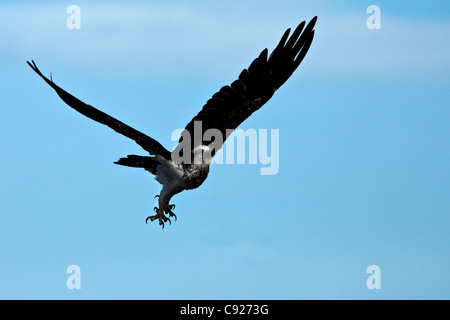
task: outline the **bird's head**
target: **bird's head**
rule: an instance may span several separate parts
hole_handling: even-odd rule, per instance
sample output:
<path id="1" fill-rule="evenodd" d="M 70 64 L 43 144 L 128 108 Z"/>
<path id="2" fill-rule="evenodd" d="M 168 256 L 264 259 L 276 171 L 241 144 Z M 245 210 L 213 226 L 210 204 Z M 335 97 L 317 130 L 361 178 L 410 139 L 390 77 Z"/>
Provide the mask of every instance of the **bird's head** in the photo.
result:
<path id="1" fill-rule="evenodd" d="M 192 150 L 193 158 L 193 163 L 196 164 L 203 164 L 210 165 L 212 161 L 213 157 L 210 147 L 203 145 L 201 145 L 196 147 Z"/>

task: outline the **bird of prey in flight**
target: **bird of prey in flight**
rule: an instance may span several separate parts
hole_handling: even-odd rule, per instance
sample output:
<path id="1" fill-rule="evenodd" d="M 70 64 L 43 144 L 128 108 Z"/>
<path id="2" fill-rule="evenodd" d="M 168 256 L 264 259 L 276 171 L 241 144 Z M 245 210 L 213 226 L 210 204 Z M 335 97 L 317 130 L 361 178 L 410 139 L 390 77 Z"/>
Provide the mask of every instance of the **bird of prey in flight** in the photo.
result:
<path id="1" fill-rule="evenodd" d="M 182 133 L 178 144 L 172 152 L 163 147 L 158 141 L 136 130 L 103 112 L 85 103 L 68 93 L 42 74 L 33 60 L 27 63 L 37 74 L 51 86 L 65 103 L 77 111 L 93 120 L 110 127 L 117 132 L 133 140 L 151 155 L 148 156 L 129 155 L 125 158 L 121 158 L 114 163 L 125 166 L 143 168 L 153 174 L 162 187 L 158 200 L 159 206 L 154 208 L 155 214 L 146 218 L 146 222 L 157 220 L 164 229 L 164 222 L 170 222 L 171 217 L 177 218 L 172 210 L 176 207 L 168 202 L 176 194 L 182 191 L 198 188 L 207 177 L 212 159 L 230 134 L 235 129 L 254 112 L 262 107 L 293 73 L 301 63 L 311 45 L 314 35 L 314 26 L 318 17 L 314 17 L 308 24 L 303 20 L 290 36 L 290 29 L 286 30 L 279 43 L 268 57 L 267 48 L 251 63 L 249 67 L 241 72 L 237 80 L 230 85 L 223 87 L 209 99 L 202 109 L 187 125 Z M 209 130 L 215 130 L 216 134 L 213 139 L 205 139 L 204 133 Z M 193 135 L 200 122 L 200 139 L 190 139 Z"/>

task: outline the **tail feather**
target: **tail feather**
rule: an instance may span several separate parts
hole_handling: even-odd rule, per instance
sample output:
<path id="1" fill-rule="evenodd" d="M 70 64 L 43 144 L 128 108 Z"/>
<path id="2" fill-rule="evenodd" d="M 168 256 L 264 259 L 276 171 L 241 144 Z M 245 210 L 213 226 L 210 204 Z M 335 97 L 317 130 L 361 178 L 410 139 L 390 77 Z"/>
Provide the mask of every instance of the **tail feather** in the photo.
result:
<path id="1" fill-rule="evenodd" d="M 149 171 L 154 171 L 159 163 L 155 158 L 156 157 L 142 156 L 133 155 L 129 155 L 125 158 L 120 158 L 118 161 L 114 162 L 115 164 L 132 167 L 143 168 L 151 170 Z"/>

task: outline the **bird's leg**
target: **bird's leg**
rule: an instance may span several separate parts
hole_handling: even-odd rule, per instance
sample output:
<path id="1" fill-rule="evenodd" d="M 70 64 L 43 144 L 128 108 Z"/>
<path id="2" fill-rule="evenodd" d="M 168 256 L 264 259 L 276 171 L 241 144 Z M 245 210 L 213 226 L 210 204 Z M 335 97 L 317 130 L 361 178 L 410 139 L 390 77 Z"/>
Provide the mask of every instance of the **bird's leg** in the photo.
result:
<path id="1" fill-rule="evenodd" d="M 163 188 L 160 195 L 159 199 L 159 208 L 161 208 L 164 213 L 162 214 L 167 214 L 169 218 L 168 217 L 170 223 L 170 217 L 174 217 L 176 221 L 176 216 L 172 211 L 175 207 L 175 205 L 168 204 L 173 194 L 173 189 L 167 189 Z"/>
<path id="2" fill-rule="evenodd" d="M 154 208 L 156 214 L 147 218 L 146 221 L 147 223 L 149 219 L 152 221 L 158 219 L 160 224 L 164 229 L 164 223 L 167 222 L 171 223 L 170 217 L 177 219 L 176 215 L 171 211 L 175 209 L 175 205 L 168 203 L 173 195 L 182 191 L 184 189 L 179 189 L 169 188 L 164 186 L 160 194 L 154 197 L 159 199 L 158 200 L 159 207 Z"/>

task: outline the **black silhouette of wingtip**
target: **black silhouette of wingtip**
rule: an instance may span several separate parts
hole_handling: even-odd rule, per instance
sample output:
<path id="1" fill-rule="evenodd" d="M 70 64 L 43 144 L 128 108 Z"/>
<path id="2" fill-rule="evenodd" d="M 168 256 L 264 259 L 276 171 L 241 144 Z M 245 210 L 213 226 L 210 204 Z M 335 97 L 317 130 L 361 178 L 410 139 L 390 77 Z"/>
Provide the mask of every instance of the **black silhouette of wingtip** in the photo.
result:
<path id="1" fill-rule="evenodd" d="M 314 16 L 316 17 L 312 18 L 310 22 L 309 21 L 309 25 L 312 27 L 310 28 L 314 27 L 315 23 L 316 24 L 318 17 L 319 16 Z"/>
<path id="2" fill-rule="evenodd" d="M 40 74 L 40 71 L 37 66 L 35 62 L 33 61 L 35 60 L 31 60 L 31 64 L 28 60 L 27 62 L 30 67 L 37 73 Z"/>

